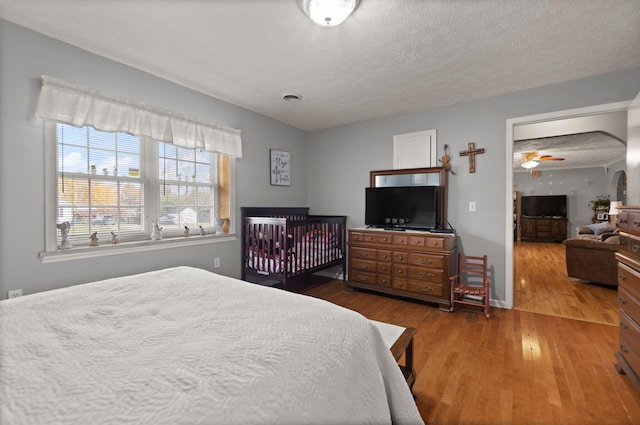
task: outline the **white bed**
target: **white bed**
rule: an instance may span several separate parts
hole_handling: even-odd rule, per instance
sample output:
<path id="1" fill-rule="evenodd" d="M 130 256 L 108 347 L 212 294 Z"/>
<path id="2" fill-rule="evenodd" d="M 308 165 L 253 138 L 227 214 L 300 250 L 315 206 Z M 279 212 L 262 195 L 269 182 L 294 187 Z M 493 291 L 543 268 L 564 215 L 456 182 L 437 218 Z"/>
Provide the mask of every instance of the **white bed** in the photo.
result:
<path id="1" fill-rule="evenodd" d="M 359 314 L 324 301 L 244 282 L 191 267 L 180 267 L 69 287 L 0 302 L 0 423 L 7 424 L 297 424 L 422 424 L 411 394 L 396 363 L 375 326 Z"/>

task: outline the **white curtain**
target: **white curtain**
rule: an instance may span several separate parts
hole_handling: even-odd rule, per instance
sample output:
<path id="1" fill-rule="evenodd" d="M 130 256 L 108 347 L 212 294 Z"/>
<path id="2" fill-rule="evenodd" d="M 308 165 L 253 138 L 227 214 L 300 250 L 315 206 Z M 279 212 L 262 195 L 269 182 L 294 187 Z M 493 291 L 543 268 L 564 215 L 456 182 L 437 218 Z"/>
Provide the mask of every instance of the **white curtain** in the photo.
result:
<path id="1" fill-rule="evenodd" d="M 117 132 L 124 132 L 138 136 L 145 136 L 159 141 L 170 142 L 180 147 L 196 148 L 240 158 L 242 157 L 241 130 L 213 125 L 186 118 L 174 113 L 150 107 L 144 104 L 106 96 L 96 91 L 47 76 L 42 76 L 42 87 L 38 101 L 36 112 L 37 117 L 79 127 L 90 126 L 100 131 Z"/>

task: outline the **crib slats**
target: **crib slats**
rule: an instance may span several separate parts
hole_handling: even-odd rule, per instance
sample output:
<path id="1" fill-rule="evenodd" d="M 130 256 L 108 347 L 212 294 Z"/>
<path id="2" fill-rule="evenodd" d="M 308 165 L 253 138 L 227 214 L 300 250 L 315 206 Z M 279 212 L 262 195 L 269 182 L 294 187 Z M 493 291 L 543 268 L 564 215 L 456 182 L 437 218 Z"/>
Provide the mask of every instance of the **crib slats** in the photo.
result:
<path id="1" fill-rule="evenodd" d="M 257 217 L 245 215 L 251 213 L 251 208 L 243 208 L 242 239 L 243 271 L 242 276 L 244 280 L 263 282 L 270 285 L 280 285 L 286 289 L 287 282 L 336 265 L 342 265 L 344 279 L 345 264 L 346 216 L 314 216 L 300 215 L 298 209 L 285 208 L 283 214 L 287 217 L 277 217 L 274 209 L 259 209 L 261 213 L 270 213 L 267 217 Z"/>

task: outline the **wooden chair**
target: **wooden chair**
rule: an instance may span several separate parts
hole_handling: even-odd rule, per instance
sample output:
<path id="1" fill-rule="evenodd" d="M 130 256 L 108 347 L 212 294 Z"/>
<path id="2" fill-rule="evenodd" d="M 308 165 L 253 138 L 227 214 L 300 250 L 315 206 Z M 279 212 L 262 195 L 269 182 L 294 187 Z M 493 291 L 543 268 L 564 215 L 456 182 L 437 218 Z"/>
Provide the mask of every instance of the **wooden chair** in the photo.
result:
<path id="1" fill-rule="evenodd" d="M 490 282 L 487 276 L 487 255 L 481 257 L 475 256 L 466 256 L 459 253 L 458 260 L 458 273 L 450 277 L 451 303 L 450 311 L 454 311 L 462 304 L 483 307 L 486 318 L 489 318 Z"/>

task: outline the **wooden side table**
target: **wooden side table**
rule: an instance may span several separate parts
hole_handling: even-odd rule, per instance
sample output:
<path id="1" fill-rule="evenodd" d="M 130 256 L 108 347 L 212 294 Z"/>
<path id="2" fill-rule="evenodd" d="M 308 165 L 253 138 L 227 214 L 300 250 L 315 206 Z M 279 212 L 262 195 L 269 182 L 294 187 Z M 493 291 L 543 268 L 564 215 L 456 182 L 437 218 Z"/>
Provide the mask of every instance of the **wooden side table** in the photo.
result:
<path id="1" fill-rule="evenodd" d="M 404 365 L 398 364 L 410 389 L 412 389 L 416 376 L 413 366 L 413 338 L 418 330 L 412 327 L 407 328 L 387 323 L 370 320 L 379 330 L 386 345 L 390 350 L 394 358 L 399 361 L 403 354 L 405 355 Z"/>

